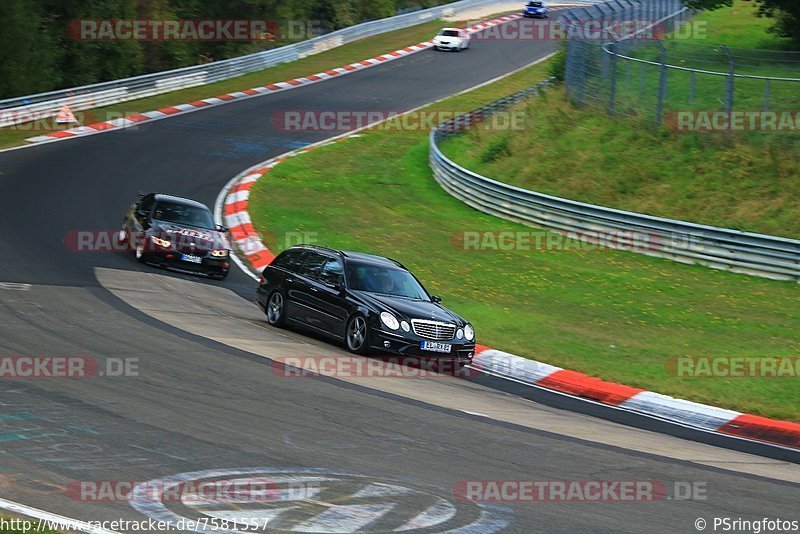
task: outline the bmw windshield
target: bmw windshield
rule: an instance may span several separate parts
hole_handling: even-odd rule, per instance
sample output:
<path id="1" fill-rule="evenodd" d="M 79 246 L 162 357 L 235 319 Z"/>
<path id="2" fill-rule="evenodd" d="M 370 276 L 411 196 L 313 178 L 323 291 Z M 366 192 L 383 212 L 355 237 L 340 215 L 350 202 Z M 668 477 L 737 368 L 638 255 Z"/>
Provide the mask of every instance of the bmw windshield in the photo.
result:
<path id="1" fill-rule="evenodd" d="M 165 201 L 160 201 L 156 203 L 153 213 L 154 219 L 166 222 L 197 227 L 205 229 L 214 230 L 215 226 L 210 212 L 202 208 L 194 206 Z"/>
<path id="2" fill-rule="evenodd" d="M 347 269 L 347 277 L 349 289 L 373 293 L 419 300 L 430 301 L 429 296 L 416 279 L 407 271 L 401 269 L 367 263 L 348 262 Z"/>

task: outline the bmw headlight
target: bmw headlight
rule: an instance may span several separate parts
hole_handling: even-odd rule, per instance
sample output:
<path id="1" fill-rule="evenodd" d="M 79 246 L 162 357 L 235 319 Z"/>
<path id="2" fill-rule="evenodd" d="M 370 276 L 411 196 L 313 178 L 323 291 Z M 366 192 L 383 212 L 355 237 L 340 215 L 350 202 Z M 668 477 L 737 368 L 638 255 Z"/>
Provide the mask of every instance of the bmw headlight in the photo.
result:
<path id="1" fill-rule="evenodd" d="M 400 326 L 398 319 L 392 314 L 388 312 L 382 312 L 380 315 L 381 322 L 388 328 L 392 330 L 397 330 Z"/>
<path id="2" fill-rule="evenodd" d="M 168 248 L 171 246 L 171 242 L 167 240 L 161 239 L 155 236 L 151 236 L 151 241 L 155 244 L 159 246 L 164 248 Z"/>
<path id="3" fill-rule="evenodd" d="M 228 255 L 228 251 L 226 250 L 211 250 L 211 255 L 215 257 L 227 257 Z"/>
<path id="4" fill-rule="evenodd" d="M 475 335 L 474 332 L 472 325 L 468 324 L 464 327 L 464 335 L 466 339 L 466 340 L 470 341 L 474 340 Z"/>

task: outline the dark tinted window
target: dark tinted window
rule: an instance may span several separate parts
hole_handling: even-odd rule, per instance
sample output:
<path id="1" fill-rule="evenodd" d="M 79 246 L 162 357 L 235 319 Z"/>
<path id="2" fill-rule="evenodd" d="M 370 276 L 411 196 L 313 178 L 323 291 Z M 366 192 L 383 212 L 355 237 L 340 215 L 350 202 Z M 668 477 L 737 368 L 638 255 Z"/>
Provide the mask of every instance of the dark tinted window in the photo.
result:
<path id="1" fill-rule="evenodd" d="M 340 260 L 336 258 L 328 258 L 322 266 L 319 275 L 319 280 L 324 283 L 335 285 L 341 285 L 343 281 L 343 269 Z"/>
<path id="2" fill-rule="evenodd" d="M 455 30 L 443 30 L 440 35 L 451 37 L 458 37 L 459 33 Z"/>
<path id="3" fill-rule="evenodd" d="M 322 266 L 328 258 L 327 256 L 312 251 L 308 251 L 305 256 L 303 262 L 303 266 L 299 274 L 312 279 L 318 279 L 319 272 Z"/>
<path id="4" fill-rule="evenodd" d="M 154 193 L 143 196 L 139 203 L 139 209 L 145 211 L 149 213 L 152 209 L 154 203 L 155 197 Z"/>
<path id="5" fill-rule="evenodd" d="M 291 249 L 283 252 L 273 261 L 271 265 L 282 268 L 295 273 L 299 272 L 303 265 L 303 258 L 305 251 L 301 249 Z"/>
<path id="6" fill-rule="evenodd" d="M 397 268 L 369 263 L 348 262 L 347 273 L 348 287 L 351 289 L 429 301 L 428 296 L 423 288 L 409 272 Z"/>
<path id="7" fill-rule="evenodd" d="M 212 215 L 208 209 L 169 201 L 160 201 L 156 203 L 152 218 L 162 221 L 198 227 L 208 229 L 215 229 Z"/>

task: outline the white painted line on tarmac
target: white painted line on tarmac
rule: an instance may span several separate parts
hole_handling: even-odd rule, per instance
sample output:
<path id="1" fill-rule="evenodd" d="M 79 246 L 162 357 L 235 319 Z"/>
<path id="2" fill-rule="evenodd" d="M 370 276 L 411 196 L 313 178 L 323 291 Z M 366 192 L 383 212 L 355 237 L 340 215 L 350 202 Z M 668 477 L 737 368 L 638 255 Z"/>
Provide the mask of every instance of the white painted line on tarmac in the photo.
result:
<path id="1" fill-rule="evenodd" d="M 31 284 L 10 282 L 0 282 L 0 289 L 22 291 L 27 291 L 31 289 Z"/>
<path id="2" fill-rule="evenodd" d="M 487 418 L 491 418 L 491 416 L 479 412 L 475 412 L 461 409 L 459 411 L 470 415 L 483 417 Z"/>

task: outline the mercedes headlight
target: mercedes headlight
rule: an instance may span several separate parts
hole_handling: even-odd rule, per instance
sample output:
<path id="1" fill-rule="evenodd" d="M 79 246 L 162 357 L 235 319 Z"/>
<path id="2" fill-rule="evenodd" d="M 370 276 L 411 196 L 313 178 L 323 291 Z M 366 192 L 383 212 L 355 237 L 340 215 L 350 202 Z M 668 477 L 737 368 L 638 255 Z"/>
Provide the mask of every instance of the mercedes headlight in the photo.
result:
<path id="1" fill-rule="evenodd" d="M 392 314 L 388 312 L 382 312 L 380 315 L 381 322 L 388 328 L 392 330 L 397 330 L 400 326 L 398 319 Z"/>
<path id="2" fill-rule="evenodd" d="M 464 335 L 466 339 L 466 340 L 470 341 L 474 340 L 475 335 L 474 332 L 472 325 L 468 324 L 464 327 Z"/>

